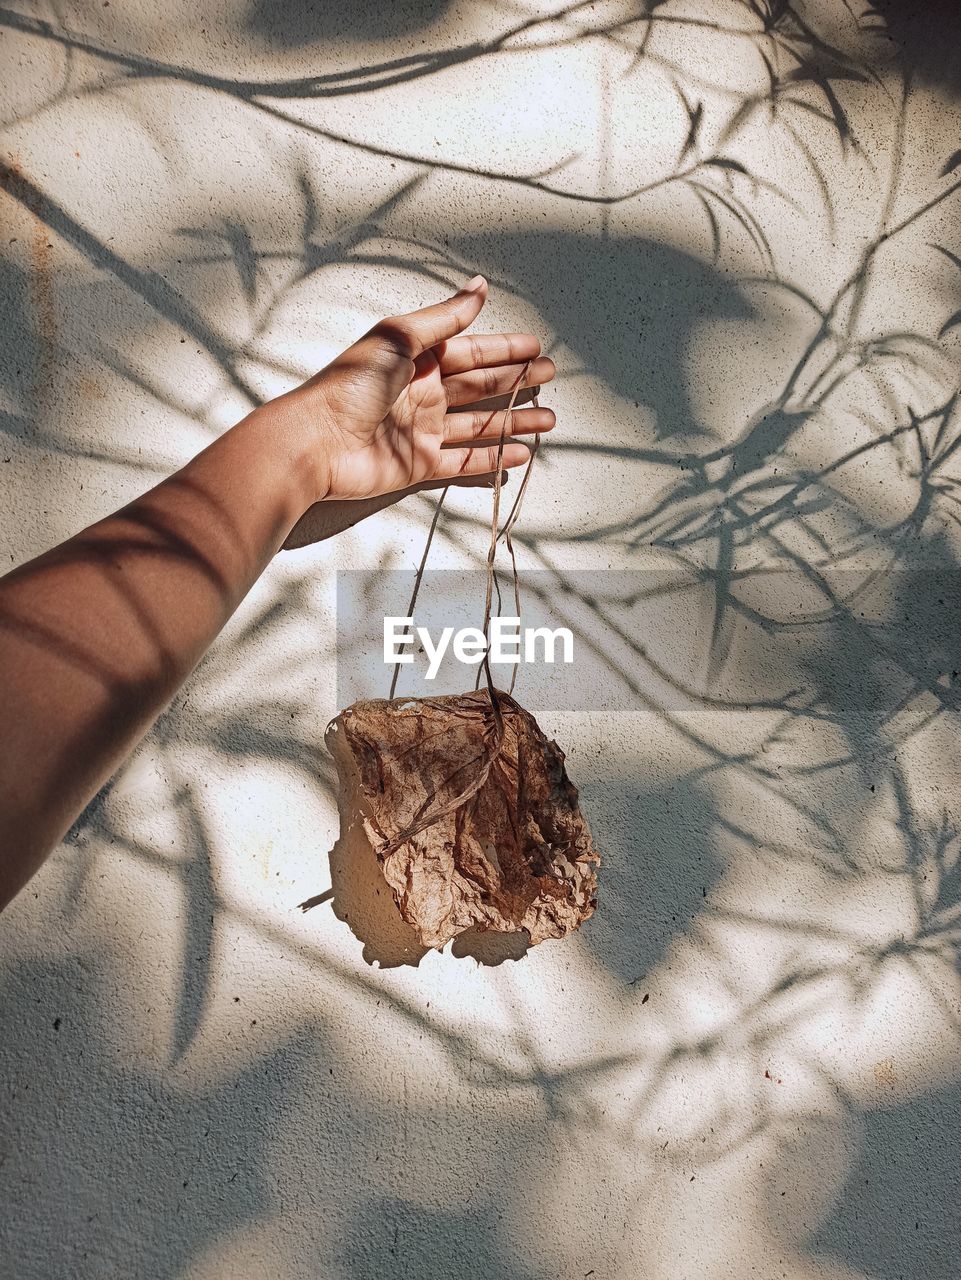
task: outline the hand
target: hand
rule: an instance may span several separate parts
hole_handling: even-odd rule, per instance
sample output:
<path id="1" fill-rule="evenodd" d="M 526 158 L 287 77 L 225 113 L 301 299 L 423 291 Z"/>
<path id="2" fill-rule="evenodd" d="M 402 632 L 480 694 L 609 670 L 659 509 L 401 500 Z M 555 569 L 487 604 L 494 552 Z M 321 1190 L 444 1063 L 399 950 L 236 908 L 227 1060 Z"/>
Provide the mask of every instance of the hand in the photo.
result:
<path id="1" fill-rule="evenodd" d="M 402 316 L 385 319 L 310 380 L 269 407 L 291 410 L 316 431 L 319 497 L 337 500 L 358 500 L 494 472 L 505 411 L 477 408 L 477 402 L 509 394 L 518 383 L 526 363 L 531 362 L 522 386 L 537 386 L 554 378 L 554 361 L 539 356 L 540 344 L 531 334 L 461 335 L 478 316 L 487 298 L 487 282 L 478 276 L 449 300 Z M 545 432 L 553 427 L 556 417 L 550 409 L 532 407 L 511 410 L 507 436 Z M 522 465 L 530 458 L 527 445 L 508 439 L 500 462 L 505 469 Z"/>

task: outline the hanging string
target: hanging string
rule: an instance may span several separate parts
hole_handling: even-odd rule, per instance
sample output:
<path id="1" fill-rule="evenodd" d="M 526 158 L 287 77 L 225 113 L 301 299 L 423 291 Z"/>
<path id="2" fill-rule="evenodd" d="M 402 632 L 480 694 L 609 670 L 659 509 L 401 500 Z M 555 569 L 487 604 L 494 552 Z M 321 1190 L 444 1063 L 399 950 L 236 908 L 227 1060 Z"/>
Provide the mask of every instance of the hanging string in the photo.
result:
<path id="1" fill-rule="evenodd" d="M 540 440 L 540 436 L 535 436 L 531 449 L 531 455 L 524 472 L 519 490 L 511 510 L 498 537 L 504 537 L 511 559 L 515 609 L 519 630 L 522 613 L 521 609 L 519 576 L 515 551 L 511 533 L 519 515 L 534 463 Z M 508 693 L 513 694 L 519 663 L 514 664 Z M 536 392 L 532 398 L 533 407 L 539 407 Z M 500 607 L 499 592 L 498 601 Z"/>
<path id="2" fill-rule="evenodd" d="M 384 858 L 425 829 L 457 810 L 476 796 L 485 783 L 500 752 L 505 732 L 503 716 L 489 664 L 489 629 L 491 608 L 496 578 L 494 567 L 497 544 L 503 536 L 511 553 L 516 608 L 520 617 L 519 583 L 516 560 L 511 539 L 511 530 L 518 517 L 537 449 L 536 438 L 517 496 L 503 527 L 498 529 L 501 490 L 503 481 L 502 461 L 507 428 L 516 399 L 530 368 L 528 361 L 513 388 L 501 428 L 496 461 L 490 547 L 487 560 L 484 633 L 488 640 L 483 662 L 493 722 L 484 728 L 483 751 L 452 774 L 448 782 L 466 769 L 476 765 L 477 771 L 464 788 L 454 796 L 438 805 L 435 794 L 426 797 L 413 819 L 404 829 L 394 834 L 381 851 L 380 856 Z M 443 490 L 432 520 L 408 609 L 407 616 L 412 617 L 439 515 L 450 486 Z M 399 665 L 395 664 L 390 694 L 393 700 Z M 487 422 L 494 418 L 494 410 Z M 536 394 L 532 403 L 537 404 Z"/>
<path id="3" fill-rule="evenodd" d="M 519 515 L 540 439 L 535 438 L 519 490 L 503 528 L 498 530 L 500 500 L 503 482 L 502 458 L 508 426 L 514 406 L 532 363 L 528 360 L 512 387 L 509 402 L 502 421 L 496 458 L 490 547 L 487 558 L 487 577 L 483 631 L 487 644 L 482 665 L 478 672 L 475 688 L 479 688 L 481 669 L 484 673 L 495 715 L 499 715 L 489 661 L 489 629 L 493 594 L 496 587 L 500 608 L 500 590 L 495 568 L 496 547 L 501 538 L 505 538 L 511 558 L 516 613 L 520 617 L 519 582 L 516 557 L 511 537 L 511 530 Z M 443 506 L 450 489 L 449 485 L 442 490 L 434 512 L 405 616 L 413 618 L 430 550 Z M 389 697 L 394 700 L 401 664 L 399 659 L 394 664 Z M 517 672 L 515 664 L 509 691 L 513 693 Z M 492 421 L 498 411 L 493 409 L 482 430 Z M 539 407 L 536 391 L 531 401 L 534 407 Z"/>
<path id="4" fill-rule="evenodd" d="M 514 404 L 531 366 L 528 360 L 513 387 L 501 427 L 498 445 L 491 527 L 491 540 L 487 558 L 487 576 L 483 630 L 486 644 L 482 666 L 491 700 L 497 714 L 494 689 L 489 657 L 490 651 L 490 638 L 489 634 L 493 595 L 496 586 L 499 609 L 501 603 L 500 590 L 495 567 L 497 544 L 505 532 L 511 553 L 515 602 L 518 617 L 520 610 L 518 570 L 510 536 L 510 527 L 517 518 L 533 462 L 536 446 L 532 449 L 519 492 L 503 529 L 499 529 L 500 500 L 503 480 L 502 462 L 503 450 Z M 516 664 L 509 692 L 512 693 L 516 679 Z M 479 670 L 474 688 L 479 688 L 481 670 Z M 532 403 L 537 404 L 536 393 Z"/>
<path id="5" fill-rule="evenodd" d="M 424 548 L 420 564 L 416 572 L 414 585 L 405 616 L 410 618 L 414 617 L 414 611 L 432 542 L 441 512 L 450 487 L 448 484 L 442 490 L 435 509 Z M 394 700 L 401 663 L 398 658 L 394 666 L 389 696 L 390 700 Z"/>

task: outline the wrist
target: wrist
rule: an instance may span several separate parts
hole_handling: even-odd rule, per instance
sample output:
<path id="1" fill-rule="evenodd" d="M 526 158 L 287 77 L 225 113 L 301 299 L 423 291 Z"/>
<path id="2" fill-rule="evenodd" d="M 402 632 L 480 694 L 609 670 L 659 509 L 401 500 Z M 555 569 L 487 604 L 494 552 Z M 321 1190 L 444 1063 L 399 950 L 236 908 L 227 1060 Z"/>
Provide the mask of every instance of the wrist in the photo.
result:
<path id="1" fill-rule="evenodd" d="M 298 519 L 307 508 L 329 496 L 331 484 L 331 454 L 329 436 L 322 414 L 316 412 L 317 406 L 299 403 L 294 392 L 266 403 L 249 416 L 255 421 L 255 429 L 261 438 L 261 454 L 280 463 L 284 486 L 293 503 L 294 518 Z"/>

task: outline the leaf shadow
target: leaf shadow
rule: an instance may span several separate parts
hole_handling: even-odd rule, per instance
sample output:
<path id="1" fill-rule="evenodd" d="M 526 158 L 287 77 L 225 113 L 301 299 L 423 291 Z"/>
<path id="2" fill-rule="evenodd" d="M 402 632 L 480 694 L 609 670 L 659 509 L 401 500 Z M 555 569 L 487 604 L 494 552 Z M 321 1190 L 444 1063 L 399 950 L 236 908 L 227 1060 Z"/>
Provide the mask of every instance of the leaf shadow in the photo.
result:
<path id="1" fill-rule="evenodd" d="M 661 242 L 638 236 L 603 239 L 564 231 L 519 231 L 450 238 L 451 247 L 466 260 L 486 263 L 494 281 L 532 301 L 558 340 L 578 356 L 584 368 L 603 378 L 618 395 L 652 411 L 655 439 L 711 440 L 712 432 L 695 411 L 689 389 L 691 346 L 698 325 L 718 320 L 749 320 L 757 317 L 757 307 L 739 285 L 691 254 Z"/>

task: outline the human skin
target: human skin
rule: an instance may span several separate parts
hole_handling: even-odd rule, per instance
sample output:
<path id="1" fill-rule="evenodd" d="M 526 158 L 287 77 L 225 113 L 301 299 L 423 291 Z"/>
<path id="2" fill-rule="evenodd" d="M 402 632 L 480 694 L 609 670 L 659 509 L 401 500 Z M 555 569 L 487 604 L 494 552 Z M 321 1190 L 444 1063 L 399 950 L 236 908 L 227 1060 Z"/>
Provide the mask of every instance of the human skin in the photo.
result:
<path id="1" fill-rule="evenodd" d="M 555 370 L 531 334 L 465 335 L 486 301 L 487 283 L 478 276 L 450 300 L 381 322 L 306 383 L 253 411 L 177 472 L 125 507 L 0 579 L 0 910 L 19 891 L 173 697 L 279 548 L 304 542 L 299 530 L 311 525 L 327 534 L 409 492 L 447 482 L 477 483 L 493 476 L 503 428 L 502 467 L 511 469 L 528 461 L 528 447 L 510 436 L 548 431 L 555 423 L 549 408 L 527 407 L 493 414 L 476 403 L 551 379 Z"/>

